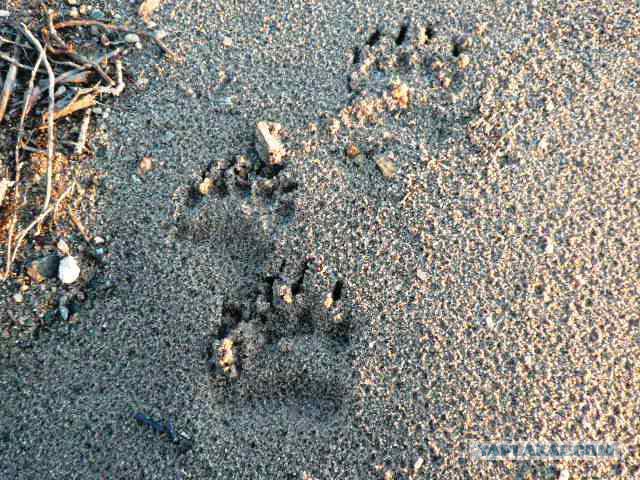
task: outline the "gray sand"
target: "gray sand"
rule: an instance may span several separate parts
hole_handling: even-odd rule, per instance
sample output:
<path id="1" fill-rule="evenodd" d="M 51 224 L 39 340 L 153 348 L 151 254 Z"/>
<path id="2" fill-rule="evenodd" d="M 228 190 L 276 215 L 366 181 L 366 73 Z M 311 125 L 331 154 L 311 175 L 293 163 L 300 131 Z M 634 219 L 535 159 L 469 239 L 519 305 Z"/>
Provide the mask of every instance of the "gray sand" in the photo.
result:
<path id="1" fill-rule="evenodd" d="M 383 2 L 243 2 L 169 1 L 154 16 L 186 62 L 169 64 L 151 47 L 128 59 L 128 70 L 142 88 L 130 87 L 99 122 L 101 145 L 92 166 L 105 174 L 88 229 L 106 239 L 108 253 L 74 325 L 58 324 L 21 349 L 13 336 L 0 343 L 0 479 L 83 478 L 233 479 L 557 478 L 563 468 L 574 478 L 635 478 L 639 471 L 640 394 L 638 287 L 640 279 L 640 130 L 640 13 L 633 2 L 547 1 Z M 633 447 L 620 462 L 479 462 L 465 458 L 467 441 L 501 439 L 614 441 Z M 281 122 L 287 155 L 283 170 L 271 172 L 282 186 L 267 196 L 252 172 L 248 191 L 229 176 L 225 192 L 202 197 L 191 193 L 211 164 L 243 155 L 255 163 L 255 123 L 261 120 Z M 194 448 L 186 453 L 133 421 L 134 411 L 175 420 L 177 429 L 193 437 Z M 236 380 L 206 368 L 213 342 L 233 337 L 241 369 Z M 53 280 L 27 291 L 23 306 L 13 303 L 14 283 L 3 286 L 0 309 L 13 319 L 26 315 L 48 288 L 67 289 Z M 109 15 L 134 16 L 136 5 L 115 2 L 93 4 Z M 154 168 L 140 178 L 136 168 L 144 156 L 154 157 Z M 396 171 L 386 179 L 375 163 L 386 158 Z M 353 157 L 344 153 L 352 144 L 362 153 Z"/>

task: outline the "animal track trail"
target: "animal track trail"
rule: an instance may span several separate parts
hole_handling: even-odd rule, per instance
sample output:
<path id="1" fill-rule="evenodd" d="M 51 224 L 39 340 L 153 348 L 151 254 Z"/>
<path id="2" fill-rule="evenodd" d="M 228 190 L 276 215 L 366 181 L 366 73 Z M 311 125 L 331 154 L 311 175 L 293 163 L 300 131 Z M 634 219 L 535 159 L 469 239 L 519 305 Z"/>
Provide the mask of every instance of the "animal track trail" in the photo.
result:
<path id="1" fill-rule="evenodd" d="M 233 256 L 242 244 L 258 241 L 269 246 L 267 256 L 241 255 L 243 263 L 252 263 L 250 270 L 263 272 L 241 290 L 230 288 L 225 289 L 211 318 L 212 327 L 206 353 L 214 397 L 219 398 L 230 416 L 254 420 L 275 416 L 323 423 L 337 413 L 348 390 L 351 369 L 349 355 L 350 311 L 345 302 L 345 286 L 340 276 L 321 261 L 312 258 L 284 256 L 277 252 L 279 241 L 295 214 L 295 200 L 299 184 L 290 170 L 286 155 L 272 157 L 269 152 L 260 152 L 261 144 L 256 141 L 256 149 L 249 148 L 232 161 L 211 162 L 189 185 L 179 189 L 174 196 L 175 210 L 175 239 L 180 242 L 211 243 L 217 246 L 216 251 Z M 282 133 L 271 124 L 266 126 L 274 133 Z"/>

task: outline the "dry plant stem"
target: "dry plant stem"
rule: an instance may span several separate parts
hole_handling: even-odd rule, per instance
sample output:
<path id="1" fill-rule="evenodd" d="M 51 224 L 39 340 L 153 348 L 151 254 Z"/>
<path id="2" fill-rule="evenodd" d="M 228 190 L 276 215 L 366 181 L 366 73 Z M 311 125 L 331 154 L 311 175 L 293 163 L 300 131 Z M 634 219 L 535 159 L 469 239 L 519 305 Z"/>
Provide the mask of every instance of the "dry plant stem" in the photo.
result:
<path id="1" fill-rule="evenodd" d="M 71 20 L 58 23 L 53 26 L 57 29 L 61 29 L 82 26 L 97 26 L 107 30 L 124 32 L 125 33 L 135 33 L 141 36 L 152 40 L 160 47 L 163 52 L 174 59 L 177 59 L 177 55 L 163 42 L 152 34 L 142 31 L 138 31 L 125 27 L 106 23 L 96 20 L 80 19 L 82 20 Z"/>
<path id="2" fill-rule="evenodd" d="M 6 43 L 18 46 L 25 49 L 32 50 L 33 48 L 31 45 L 19 43 L 18 41 L 13 41 L 6 38 L 2 36 L 0 36 L 0 43 Z"/>
<path id="3" fill-rule="evenodd" d="M 46 217 L 53 211 L 58 208 L 59 204 L 71 193 L 75 186 L 75 182 L 71 182 L 73 183 L 64 191 L 60 197 L 56 202 L 55 205 L 51 205 L 46 209 L 26 228 L 16 237 L 16 244 L 12 255 L 10 259 L 9 266 L 14 262 L 21 242 L 32 229 L 43 222 Z M 9 276 L 6 274 L 5 279 Z"/>
<path id="4" fill-rule="evenodd" d="M 12 264 L 11 260 L 12 256 L 12 243 L 13 235 L 17 221 L 18 214 L 20 175 L 22 165 L 20 152 L 22 147 L 22 141 L 24 134 L 24 124 L 27 113 L 29 100 L 33 92 L 36 74 L 43 60 L 43 52 L 41 52 L 32 71 L 26 94 L 25 94 L 22 112 L 20 119 L 15 149 L 15 168 L 14 191 L 14 212 L 10 223 L 7 244 L 7 253 L 4 280 L 8 278 L 11 271 Z"/>
<path id="5" fill-rule="evenodd" d="M 56 86 L 72 83 L 80 84 L 85 83 L 89 80 L 90 73 L 87 67 L 82 67 L 78 69 L 66 72 L 57 77 L 56 82 Z M 29 110 L 39 100 L 43 88 L 48 88 L 48 84 L 44 84 L 42 88 L 38 87 L 34 90 L 31 100 L 29 102 Z M 118 56 L 122 51 L 122 49 L 118 48 L 113 51 L 100 57 L 97 61 L 98 64 L 109 60 L 114 57 Z"/>
<path id="6" fill-rule="evenodd" d="M 5 79 L 1 97 L 0 98 L 0 122 L 2 122 L 11 96 L 15 87 L 15 82 L 17 74 L 18 67 L 15 63 L 11 63 Z M 13 58 L 18 58 L 19 52 L 19 47 L 14 45 L 13 54 Z M 20 37 L 18 35 L 17 39 Z"/>
<path id="7" fill-rule="evenodd" d="M 72 221 L 87 243 L 91 243 L 91 236 L 87 232 L 86 228 L 78 217 L 73 210 L 69 204 L 68 208 L 68 212 L 70 216 Z"/>
<path id="8" fill-rule="evenodd" d="M 0 52 L 0 59 L 2 59 L 18 67 L 19 68 L 30 71 L 32 70 L 32 67 L 30 67 L 21 63 L 15 58 L 4 53 Z"/>
<path id="9" fill-rule="evenodd" d="M 123 71 L 122 60 L 117 59 L 115 63 L 116 69 L 117 81 L 117 85 L 114 87 L 98 87 L 97 91 L 102 94 L 104 93 L 112 95 L 117 96 L 121 95 L 124 90 L 125 86 L 123 75 Z"/>
<path id="10" fill-rule="evenodd" d="M 47 70 L 49 78 L 49 103 L 47 120 L 48 126 L 47 161 L 48 159 L 47 172 L 47 183 L 45 201 L 43 207 L 43 211 L 48 209 L 52 190 L 52 178 L 53 162 L 55 157 L 54 144 L 54 130 L 55 86 L 56 80 L 55 75 L 46 55 L 45 49 L 39 41 L 34 37 L 25 24 L 22 23 L 23 31 L 27 37 L 40 53 L 43 58 L 44 65 Z"/>
<path id="11" fill-rule="evenodd" d="M 87 135 L 91 119 L 92 107 L 85 110 L 81 124 L 77 142 L 76 143 L 74 151 L 75 155 L 81 155 L 84 151 L 86 144 Z"/>
<path id="12" fill-rule="evenodd" d="M 53 23 L 53 18 L 49 9 L 45 6 L 43 2 L 40 2 L 42 7 L 47 15 L 49 32 L 51 36 L 72 60 L 83 65 L 87 65 L 98 73 L 109 85 L 113 85 L 114 81 L 109 77 L 99 64 L 89 59 L 74 51 L 66 43 L 60 36 Z"/>

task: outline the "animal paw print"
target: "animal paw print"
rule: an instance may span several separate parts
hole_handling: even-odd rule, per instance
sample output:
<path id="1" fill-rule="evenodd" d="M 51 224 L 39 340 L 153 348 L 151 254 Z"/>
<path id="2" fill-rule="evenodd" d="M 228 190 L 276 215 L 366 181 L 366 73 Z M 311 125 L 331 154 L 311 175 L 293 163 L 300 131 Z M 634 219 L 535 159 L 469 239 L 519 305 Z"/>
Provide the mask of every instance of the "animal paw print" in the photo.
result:
<path id="1" fill-rule="evenodd" d="M 345 373 L 349 371 L 349 363 L 345 353 L 349 346 L 349 311 L 343 300 L 343 282 L 316 260 L 307 259 L 298 265 L 282 265 L 264 277 L 255 296 L 240 303 L 227 303 L 222 306 L 217 326 L 208 354 L 208 362 L 212 372 L 214 384 L 229 388 L 231 405 L 255 409 L 257 404 L 266 405 L 275 410 L 286 409 L 325 419 L 337 412 L 347 389 Z"/>
<path id="2" fill-rule="evenodd" d="M 348 80 L 349 92 L 360 93 L 377 85 L 386 85 L 395 77 L 414 77 L 448 88 L 455 82 L 460 80 L 462 73 L 469 65 L 471 61 L 470 51 L 473 45 L 473 36 L 462 36 L 457 40 L 453 41 L 437 34 L 434 25 L 422 25 L 407 17 L 396 26 L 379 25 L 369 36 L 364 46 L 354 48 L 353 61 L 355 68 Z"/>
<path id="3" fill-rule="evenodd" d="M 282 128 L 277 124 L 261 122 L 266 130 L 257 130 L 257 139 L 255 148 L 248 148 L 232 160 L 225 159 L 209 163 L 200 176 L 194 177 L 190 185 L 179 188 L 174 195 L 176 234 L 178 238 L 199 241 L 210 239 L 215 235 L 229 233 L 222 239 L 233 241 L 233 238 L 244 238 L 249 230 L 258 230 L 261 226 L 267 238 L 272 238 L 279 228 L 291 221 L 294 214 L 294 193 L 299 184 L 287 170 L 284 150 L 274 157 L 269 151 L 276 134 L 280 135 Z M 261 142 L 262 135 L 268 136 L 269 142 Z M 282 148 L 278 138 L 277 145 Z"/>

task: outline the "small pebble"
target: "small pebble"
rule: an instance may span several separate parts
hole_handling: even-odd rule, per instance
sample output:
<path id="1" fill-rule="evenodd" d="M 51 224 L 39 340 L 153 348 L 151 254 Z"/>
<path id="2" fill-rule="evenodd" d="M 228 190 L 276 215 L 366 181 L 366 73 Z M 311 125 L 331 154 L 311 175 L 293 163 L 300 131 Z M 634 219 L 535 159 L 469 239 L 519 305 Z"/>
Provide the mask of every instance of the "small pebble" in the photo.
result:
<path id="1" fill-rule="evenodd" d="M 232 47 L 233 43 L 232 39 L 229 37 L 227 37 L 225 36 L 222 41 L 222 43 L 223 47 L 228 48 Z"/>
<path id="2" fill-rule="evenodd" d="M 105 18 L 105 14 L 100 10 L 96 9 L 92 11 L 90 16 L 92 19 L 99 20 L 104 20 Z"/>
<path id="3" fill-rule="evenodd" d="M 558 477 L 558 480 L 569 480 L 570 478 L 570 472 L 566 469 L 562 469 Z"/>
<path id="4" fill-rule="evenodd" d="M 69 309 L 65 306 L 60 306 L 58 310 L 61 318 L 62 318 L 62 320 L 66 321 L 69 319 L 70 313 Z"/>
<path id="5" fill-rule="evenodd" d="M 134 33 L 127 33 L 124 38 L 125 42 L 133 44 L 135 43 L 139 43 L 140 41 L 140 39 L 138 35 Z"/>
<path id="6" fill-rule="evenodd" d="M 139 165 L 139 171 L 141 175 L 145 174 L 152 170 L 153 166 L 153 160 L 151 157 L 145 156 L 141 161 Z"/>
<path id="7" fill-rule="evenodd" d="M 407 108 L 409 104 L 409 90 L 408 86 L 404 83 L 400 83 L 393 87 L 391 92 L 392 97 L 396 100 L 401 108 Z"/>
<path id="8" fill-rule="evenodd" d="M 98 245 L 105 243 L 105 241 L 103 237 L 97 236 L 95 237 L 94 238 L 94 242 L 97 246 Z"/>
<path id="9" fill-rule="evenodd" d="M 209 195 L 210 191 L 213 186 L 213 182 L 211 178 L 207 177 L 198 185 L 198 190 L 201 195 L 205 196 Z"/>
<path id="10" fill-rule="evenodd" d="M 79 8 L 79 12 L 81 15 L 85 15 L 89 12 L 89 8 L 88 6 L 83 4 Z"/>
<path id="11" fill-rule="evenodd" d="M 54 95 L 57 98 L 65 94 L 67 90 L 67 87 L 63 85 L 60 85 L 56 90 Z"/>
<path id="12" fill-rule="evenodd" d="M 464 69 L 468 67 L 470 63 L 471 60 L 468 54 L 461 54 L 459 58 L 458 59 L 458 65 L 460 69 Z"/>
<path id="13" fill-rule="evenodd" d="M 24 298 L 22 294 L 21 293 L 17 293 L 13 295 L 13 297 L 14 301 L 18 304 L 20 304 L 23 302 Z"/>
<path id="14" fill-rule="evenodd" d="M 79 13 L 77 8 L 76 7 L 72 7 L 69 13 L 70 17 L 75 18 L 79 17 Z"/>
<path id="15" fill-rule="evenodd" d="M 379 169 L 384 177 L 388 179 L 392 179 L 395 177 L 397 168 L 396 167 L 390 156 L 379 156 L 375 161 Z"/>
<path id="16" fill-rule="evenodd" d="M 67 4 L 71 6 L 77 6 L 78 4 L 78 0 L 67 0 Z"/>
<path id="17" fill-rule="evenodd" d="M 347 157 L 352 158 L 354 158 L 360 154 L 360 151 L 356 145 L 352 144 L 351 144 L 346 148 L 346 152 Z"/>
<path id="18" fill-rule="evenodd" d="M 10 12 L 6 10 L 0 10 L 0 18 L 10 17 Z"/>
<path id="19" fill-rule="evenodd" d="M 61 260 L 59 265 L 58 276 L 61 281 L 66 284 L 70 284 L 76 281 L 80 274 L 80 269 L 78 264 L 74 257 L 68 256 Z"/>

